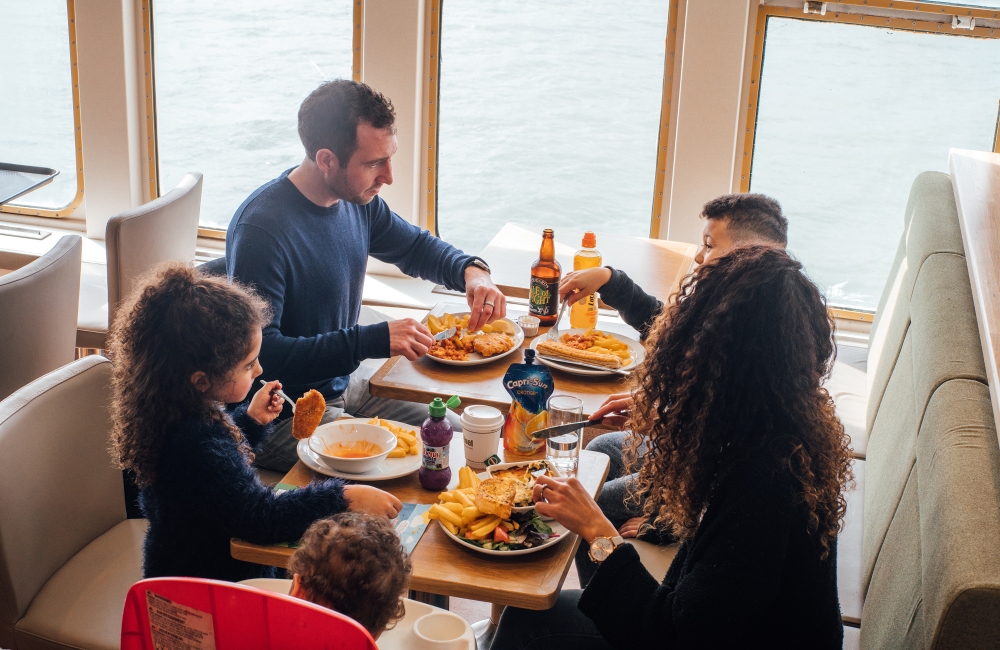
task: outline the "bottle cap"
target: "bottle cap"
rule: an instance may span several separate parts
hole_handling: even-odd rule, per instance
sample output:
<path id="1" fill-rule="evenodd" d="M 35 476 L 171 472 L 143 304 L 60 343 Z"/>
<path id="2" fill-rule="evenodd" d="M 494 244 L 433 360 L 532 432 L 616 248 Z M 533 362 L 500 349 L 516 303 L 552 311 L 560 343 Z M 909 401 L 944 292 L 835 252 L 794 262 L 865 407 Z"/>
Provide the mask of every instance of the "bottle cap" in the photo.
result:
<path id="1" fill-rule="evenodd" d="M 585 248 L 596 248 L 596 237 L 594 232 L 590 231 L 586 231 L 583 237 L 582 242 L 582 246 Z"/>
<path id="2" fill-rule="evenodd" d="M 447 408 L 451 408 L 453 409 L 460 405 L 460 400 L 457 395 L 453 395 L 445 404 L 440 397 L 435 397 L 429 405 L 429 414 L 433 417 L 443 417 L 446 413 Z"/>
<path id="3" fill-rule="evenodd" d="M 526 364 L 530 364 L 534 362 L 536 353 L 534 349 L 529 348 L 524 351 L 524 360 Z"/>

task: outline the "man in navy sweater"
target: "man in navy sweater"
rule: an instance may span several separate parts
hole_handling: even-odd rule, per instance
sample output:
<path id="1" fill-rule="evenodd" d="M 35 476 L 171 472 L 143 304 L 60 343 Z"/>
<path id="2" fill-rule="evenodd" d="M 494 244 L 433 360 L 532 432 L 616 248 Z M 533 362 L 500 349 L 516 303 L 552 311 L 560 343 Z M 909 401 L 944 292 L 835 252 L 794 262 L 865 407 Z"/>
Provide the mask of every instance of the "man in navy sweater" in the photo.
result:
<path id="1" fill-rule="evenodd" d="M 325 396 L 328 407 L 324 422 L 346 412 L 359 417 L 379 416 L 418 425 L 427 416 L 427 406 L 372 397 L 367 390 L 371 370 L 361 365 L 362 360 L 401 355 L 412 361 L 426 354 L 433 341 L 428 329 L 413 319 L 358 324 L 368 255 L 399 267 L 404 273 L 445 285 L 452 290 L 465 291 L 471 312 L 469 327 L 474 330 L 505 315 L 505 298 L 492 281 L 485 261 L 466 254 L 392 212 L 377 192 L 392 181 L 391 159 L 396 149 L 394 110 L 389 100 L 363 83 L 339 79 L 320 86 L 303 101 L 298 114 L 298 131 L 307 154 L 302 163 L 254 191 L 236 212 L 227 232 L 227 270 L 230 277 L 249 285 L 270 302 L 274 315 L 264 331 L 260 359 L 268 379 L 279 379 L 293 400 L 313 387 Z M 256 457 L 258 466 L 285 472 L 298 460 L 291 431 L 290 405 Z M 452 424 L 460 431 L 457 417 Z"/>

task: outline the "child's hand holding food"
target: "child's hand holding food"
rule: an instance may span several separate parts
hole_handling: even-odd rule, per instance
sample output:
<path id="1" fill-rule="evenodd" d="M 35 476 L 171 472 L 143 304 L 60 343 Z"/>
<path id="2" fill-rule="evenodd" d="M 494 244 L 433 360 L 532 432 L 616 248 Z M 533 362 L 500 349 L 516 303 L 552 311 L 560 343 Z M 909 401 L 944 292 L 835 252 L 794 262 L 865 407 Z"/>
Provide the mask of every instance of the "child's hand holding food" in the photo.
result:
<path id="1" fill-rule="evenodd" d="M 355 512 L 364 512 L 377 516 L 385 516 L 391 519 L 396 517 L 402 508 L 400 500 L 391 494 L 371 486 L 353 484 L 344 487 L 344 496 L 348 503 L 348 509 Z"/>
<path id="2" fill-rule="evenodd" d="M 255 394 L 251 401 L 247 411 L 248 415 L 257 422 L 262 425 L 266 425 L 272 422 L 281 412 L 285 401 L 275 392 L 282 389 L 282 384 L 276 380 L 267 383 Z"/>
<path id="3" fill-rule="evenodd" d="M 560 300 L 568 301 L 570 305 L 591 294 L 598 292 L 611 278 L 611 269 L 604 267 L 569 272 L 560 282 L 559 289 Z"/>

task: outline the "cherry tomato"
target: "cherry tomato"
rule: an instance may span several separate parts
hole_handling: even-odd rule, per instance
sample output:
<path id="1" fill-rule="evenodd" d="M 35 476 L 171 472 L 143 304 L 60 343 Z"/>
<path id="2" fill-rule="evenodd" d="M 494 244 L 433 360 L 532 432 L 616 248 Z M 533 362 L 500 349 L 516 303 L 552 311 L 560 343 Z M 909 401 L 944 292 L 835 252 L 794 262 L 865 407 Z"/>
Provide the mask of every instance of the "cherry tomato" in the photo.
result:
<path id="1" fill-rule="evenodd" d="M 494 542 L 509 543 L 509 535 L 506 529 L 502 525 L 498 525 L 494 531 Z"/>

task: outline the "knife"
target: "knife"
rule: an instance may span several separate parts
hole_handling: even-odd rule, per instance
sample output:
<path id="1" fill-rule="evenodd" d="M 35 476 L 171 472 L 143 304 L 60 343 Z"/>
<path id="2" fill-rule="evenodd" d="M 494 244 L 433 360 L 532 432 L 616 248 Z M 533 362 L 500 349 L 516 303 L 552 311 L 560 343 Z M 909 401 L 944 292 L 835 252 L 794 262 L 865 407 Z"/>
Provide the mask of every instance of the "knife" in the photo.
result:
<path id="1" fill-rule="evenodd" d="M 457 331 L 455 327 L 450 328 L 446 329 L 433 336 L 434 340 L 439 342 L 453 337 Z"/>
<path id="2" fill-rule="evenodd" d="M 537 430 L 530 435 L 534 439 L 546 439 L 572 433 L 587 426 L 594 426 L 600 424 L 599 422 L 592 422 L 586 420 L 578 422 L 563 424 Z"/>
<path id="3" fill-rule="evenodd" d="M 572 361 L 561 358 L 548 355 L 538 354 L 536 349 L 536 356 L 540 358 L 560 364 L 570 365 L 582 367 L 590 369 L 615 373 L 625 376 L 630 376 L 630 371 L 620 369 L 615 369 L 588 363 L 576 361 Z"/>

